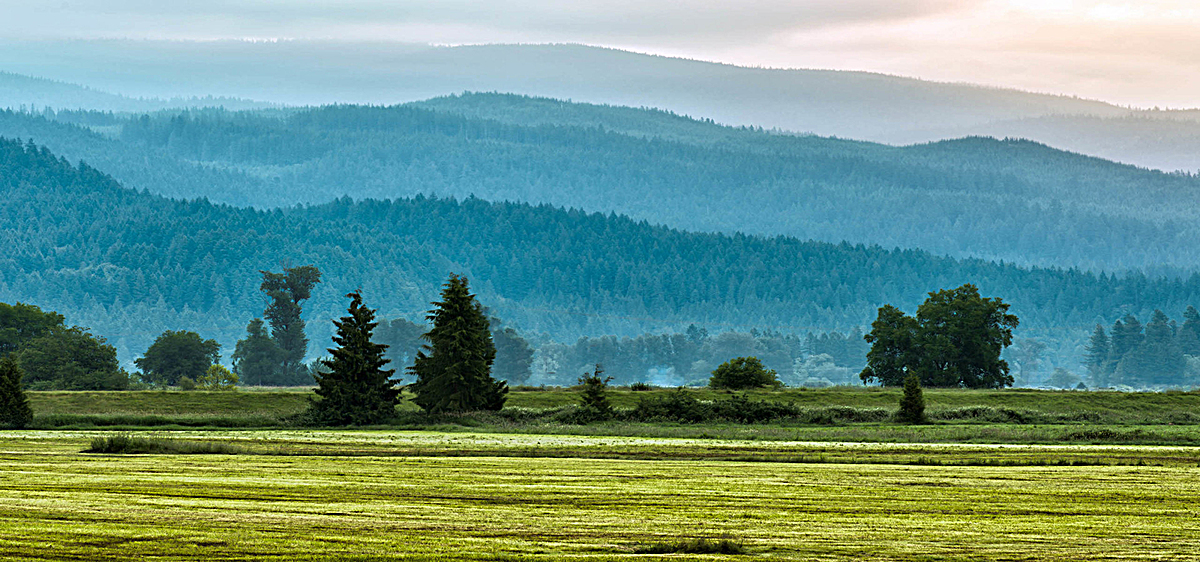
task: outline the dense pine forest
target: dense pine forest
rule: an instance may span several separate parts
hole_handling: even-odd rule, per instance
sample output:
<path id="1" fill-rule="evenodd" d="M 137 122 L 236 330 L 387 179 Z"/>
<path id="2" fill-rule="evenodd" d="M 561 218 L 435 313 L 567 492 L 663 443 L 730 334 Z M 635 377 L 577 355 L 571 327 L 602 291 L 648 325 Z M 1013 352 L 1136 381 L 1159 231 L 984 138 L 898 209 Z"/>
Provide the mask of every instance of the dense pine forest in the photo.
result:
<path id="1" fill-rule="evenodd" d="M 637 336 L 644 333 L 683 332 L 692 323 L 713 333 L 756 330 L 795 334 L 839 330 L 844 333 L 867 324 L 880 304 L 890 303 L 911 311 L 929 291 L 971 282 L 1011 303 L 1022 323 L 1016 335 L 1045 342 L 1058 363 L 1079 365 L 1090 330 L 1130 313 L 1147 319 L 1156 308 L 1175 316 L 1200 299 L 1200 276 L 1178 279 L 1088 273 L 1077 269 L 1027 268 L 975 259 L 951 259 L 922 251 L 806 241 L 785 237 L 688 233 L 611 214 L 588 213 L 549 206 L 424 197 L 355 201 L 345 197 L 326 204 L 263 211 L 194 200 L 174 200 L 129 189 L 88 165 L 73 165 L 45 148 L 16 141 L 0 142 L 1 209 L 9 253 L 0 260 L 0 302 L 27 302 L 64 314 L 68 323 L 89 327 L 115 344 L 123 362 L 139 354 L 165 329 L 191 329 L 222 343 L 225 358 L 264 304 L 258 285 L 262 270 L 276 270 L 282 265 L 315 264 L 324 274 L 306 307 L 312 355 L 320 354 L 347 290 L 359 288 L 384 318 L 422 319 L 447 273 L 465 274 L 491 313 L 532 340 L 574 343 L 581 336 Z"/>
<path id="2" fill-rule="evenodd" d="M 393 199 L 419 195 L 524 202 L 624 215 L 676 228 L 918 248 L 939 254 L 1103 271 L 1149 268 L 1151 273 L 1186 271 L 1200 263 L 1200 230 L 1191 219 L 1200 207 L 1200 178 L 1182 174 L 1165 174 L 1068 153 L 1026 141 L 973 138 L 905 148 L 721 126 L 657 111 L 576 104 L 516 96 L 473 94 L 396 107 L 347 106 L 231 112 L 220 110 L 174 111 L 138 115 L 85 112 L 0 113 L 0 136 L 33 140 L 74 161 L 83 160 L 131 187 L 173 197 L 205 197 L 213 202 L 262 208 L 325 203 L 337 197 Z"/>

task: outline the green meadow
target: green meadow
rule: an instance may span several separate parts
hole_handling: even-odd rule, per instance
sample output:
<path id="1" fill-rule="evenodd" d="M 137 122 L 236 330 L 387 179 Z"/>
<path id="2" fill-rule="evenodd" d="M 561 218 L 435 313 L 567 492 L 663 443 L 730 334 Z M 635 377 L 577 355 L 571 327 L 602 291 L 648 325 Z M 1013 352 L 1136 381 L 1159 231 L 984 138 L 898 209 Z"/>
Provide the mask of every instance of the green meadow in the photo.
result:
<path id="1" fill-rule="evenodd" d="M 895 409 L 898 390 L 839 388 L 751 392 L 754 399 L 785 401 L 821 415 L 769 424 L 611 422 L 576 426 L 555 421 L 554 414 L 579 400 L 573 389 L 517 389 L 500 413 L 426 417 L 406 403 L 392 426 L 343 429 L 294 428 L 286 418 L 304 409 L 310 390 L 255 389 L 224 392 L 30 392 L 37 430 L 0 431 L 0 560 L 753 560 L 1190 560 L 1200 545 L 1200 394 L 926 390 L 932 424 L 902 425 L 863 414 Z M 154 454 L 83 453 L 112 437 L 151 446 Z M 674 390 L 639 392 L 617 389 L 612 397 L 619 408 L 632 408 L 641 397 Z M 723 540 L 742 554 L 690 553 L 679 545 L 716 544 Z M 688 390 L 704 401 L 725 396 L 708 390 Z"/>
<path id="2" fill-rule="evenodd" d="M 217 441 L 237 445 L 239 455 L 104 455 L 80 453 L 100 431 L 13 431 L 0 436 L 0 551 L 13 560 L 664 560 L 668 559 L 937 560 L 1154 560 L 1191 558 L 1200 548 L 1200 454 L 1188 447 L 825 444 L 749 441 L 391 431 L 184 430 L 143 433 L 156 439 Z M 742 555 L 644 554 L 649 547 L 688 539 L 732 540 L 744 548 Z"/>

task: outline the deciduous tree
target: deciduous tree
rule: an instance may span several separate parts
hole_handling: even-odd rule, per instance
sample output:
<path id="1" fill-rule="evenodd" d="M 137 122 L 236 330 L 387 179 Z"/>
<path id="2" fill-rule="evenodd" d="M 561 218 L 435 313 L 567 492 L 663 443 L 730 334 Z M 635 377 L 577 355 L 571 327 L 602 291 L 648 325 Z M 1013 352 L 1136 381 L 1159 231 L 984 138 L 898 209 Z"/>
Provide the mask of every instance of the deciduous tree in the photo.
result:
<path id="1" fill-rule="evenodd" d="M 779 382 L 776 377 L 777 371 L 766 369 L 758 358 L 752 357 L 738 357 L 727 361 L 719 366 L 713 371 L 709 383 L 709 387 L 717 389 L 730 389 L 735 390 L 768 386 L 779 386 Z"/>
<path id="2" fill-rule="evenodd" d="M 135 365 L 142 370 L 147 381 L 155 384 L 169 386 L 175 385 L 183 376 L 195 382 L 204 375 L 210 366 L 218 362 L 220 355 L 220 344 L 213 339 L 205 340 L 196 332 L 167 330 L 157 338 L 141 358 L 135 359 Z"/>
<path id="3" fill-rule="evenodd" d="M 933 292 L 918 309 L 915 321 L 890 305 L 880 308 L 872 332 L 863 337 L 874 346 L 868 354 L 868 367 L 859 375 L 864 382 L 878 381 L 885 385 L 897 385 L 911 372 L 915 372 L 923 386 L 934 387 L 998 388 L 1013 385 L 1007 362 L 1001 359 L 1001 351 L 1012 343 L 1012 329 L 1018 325 L 1018 317 L 1007 313 L 1009 306 L 998 298 L 982 298 L 974 285 L 967 284 L 955 289 Z"/>

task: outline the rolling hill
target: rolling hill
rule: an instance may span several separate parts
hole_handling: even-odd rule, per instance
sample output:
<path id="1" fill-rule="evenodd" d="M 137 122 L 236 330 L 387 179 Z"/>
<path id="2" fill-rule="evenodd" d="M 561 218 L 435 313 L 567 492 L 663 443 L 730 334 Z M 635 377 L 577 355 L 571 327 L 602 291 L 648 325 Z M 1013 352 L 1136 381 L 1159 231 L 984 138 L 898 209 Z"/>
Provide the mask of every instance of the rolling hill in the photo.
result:
<path id="1" fill-rule="evenodd" d="M 203 96 L 231 96 L 293 105 L 356 104 L 394 104 L 467 91 L 496 91 L 616 105 L 654 107 L 724 123 L 897 144 L 921 143 L 965 136 L 1023 137 L 1062 149 L 1170 171 L 1200 169 L 1200 126 L 1193 111 L 1141 111 L 1085 99 L 955 83 L 941 83 L 866 72 L 750 68 L 579 45 L 486 45 L 446 47 L 398 43 L 187 41 L 100 40 L 96 41 L 0 41 L 0 70 L 53 78 L 135 97 L 164 98 Z"/>

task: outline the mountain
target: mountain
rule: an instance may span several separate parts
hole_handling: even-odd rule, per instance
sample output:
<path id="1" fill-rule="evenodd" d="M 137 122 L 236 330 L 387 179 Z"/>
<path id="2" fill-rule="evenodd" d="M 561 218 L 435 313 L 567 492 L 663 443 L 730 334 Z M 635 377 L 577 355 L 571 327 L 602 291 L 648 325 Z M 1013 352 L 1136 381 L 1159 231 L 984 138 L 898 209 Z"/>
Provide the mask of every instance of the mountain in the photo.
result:
<path id="1" fill-rule="evenodd" d="M 115 342 L 124 362 L 140 352 L 164 329 L 190 329 L 222 342 L 227 357 L 250 318 L 262 314 L 259 270 L 278 270 L 283 265 L 315 264 L 325 275 L 305 307 L 314 356 L 328 344 L 332 320 L 344 311 L 346 293 L 358 287 L 383 317 L 421 318 L 450 271 L 467 275 L 484 305 L 521 331 L 569 342 L 583 335 L 632 334 L 701 325 L 715 331 L 731 328 L 800 332 L 867 325 L 880 304 L 891 303 L 912 311 L 928 291 L 971 282 L 1010 303 L 1023 321 L 1017 335 L 1050 342 L 1052 349 L 1074 356 L 1093 324 L 1131 313 L 1144 317 L 1157 307 L 1175 313 L 1200 300 L 1200 274 L 1184 280 L 1086 273 L 1078 270 L 1024 268 L 991 262 L 938 257 L 922 251 L 814 242 L 782 237 L 689 233 L 610 214 L 592 214 L 550 206 L 427 198 L 352 201 L 344 198 L 326 204 L 265 211 L 214 204 L 203 200 L 176 200 L 128 189 L 88 165 L 75 166 L 37 145 L 0 139 L 0 236 L 9 250 L 0 260 L 0 302 L 22 301 L 65 313 L 69 322 L 91 327 Z"/>
<path id="2" fill-rule="evenodd" d="M 273 106 L 269 104 L 234 98 L 208 96 L 204 97 L 172 98 L 168 100 L 149 98 L 132 98 L 96 90 L 82 86 L 5 72 L 0 72 L 0 108 L 20 109 L 24 107 L 34 110 L 41 108 L 70 109 L 86 109 L 100 111 L 127 112 L 144 112 L 176 108 L 221 107 L 232 110 L 264 108 Z"/>
<path id="3" fill-rule="evenodd" d="M 214 202 L 266 208 L 325 202 L 343 196 L 383 199 L 422 195 L 551 204 L 594 212 L 613 212 L 672 227 L 695 231 L 794 236 L 803 239 L 923 248 L 938 254 L 1114 271 L 1132 268 L 1191 269 L 1200 264 L 1200 178 L 1145 170 L 1057 150 L 1031 142 L 972 138 L 899 148 L 877 144 L 721 126 L 660 111 L 581 104 L 509 95 L 472 94 L 401 106 L 335 106 L 243 112 L 208 110 L 131 115 L 78 112 L 0 112 L 0 135 L 37 141 L 73 161 L 83 160 L 131 187 L 177 198 L 205 197 Z"/>
<path id="4" fill-rule="evenodd" d="M 966 136 L 1026 138 L 1064 149 L 1132 164 L 1169 170 L 1200 170 L 1200 147 L 1195 112 L 1133 110 L 1093 100 L 957 83 L 942 83 L 866 72 L 751 68 L 578 45 L 486 45 L 447 47 L 394 43 L 356 43 L 321 41 L 163 41 L 101 40 L 93 41 L 0 41 L 0 69 L 79 83 L 138 97 L 234 96 L 294 105 L 319 105 L 335 103 L 394 104 L 467 91 L 496 91 L 614 105 L 657 108 L 731 124 L 897 144 L 913 144 Z M 1148 132 L 1130 138 L 1131 127 Z"/>

